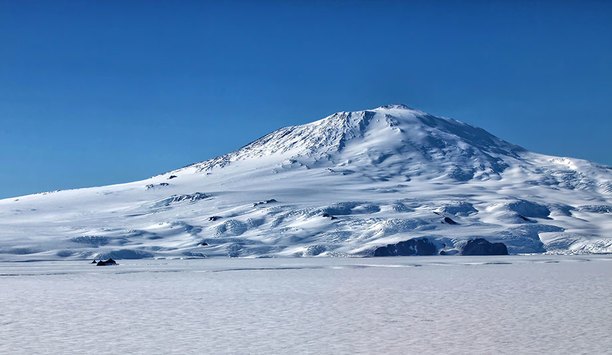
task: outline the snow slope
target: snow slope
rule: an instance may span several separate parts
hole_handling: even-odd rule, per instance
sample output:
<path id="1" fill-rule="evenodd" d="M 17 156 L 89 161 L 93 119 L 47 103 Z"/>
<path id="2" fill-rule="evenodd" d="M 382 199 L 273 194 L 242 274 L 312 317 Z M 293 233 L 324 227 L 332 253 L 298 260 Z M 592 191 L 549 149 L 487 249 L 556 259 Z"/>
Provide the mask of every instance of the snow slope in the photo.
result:
<path id="1" fill-rule="evenodd" d="M 428 237 L 440 247 L 451 251 L 460 247 L 470 238 L 483 237 L 492 242 L 504 242 L 511 253 L 612 253 L 612 168 L 577 159 L 556 157 L 533 153 L 502 140 L 483 130 L 452 119 L 441 118 L 401 105 L 391 105 L 363 111 L 338 113 L 305 125 L 281 128 L 229 154 L 137 182 L 101 187 L 44 193 L 0 200 L 0 260 L 27 260 L 106 257 L 125 258 L 235 256 L 370 256 L 376 247 L 417 237 Z"/>

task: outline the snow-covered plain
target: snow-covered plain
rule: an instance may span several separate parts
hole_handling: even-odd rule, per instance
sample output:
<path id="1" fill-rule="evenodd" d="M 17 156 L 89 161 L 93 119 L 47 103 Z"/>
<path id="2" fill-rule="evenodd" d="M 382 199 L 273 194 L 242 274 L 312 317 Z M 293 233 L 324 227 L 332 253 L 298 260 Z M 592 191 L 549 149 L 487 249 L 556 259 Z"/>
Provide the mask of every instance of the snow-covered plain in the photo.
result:
<path id="1" fill-rule="evenodd" d="M 16 261 L 97 258 L 198 258 L 216 256 L 368 256 L 378 247 L 418 237 L 427 237 L 439 248 L 452 253 L 460 250 L 467 240 L 477 237 L 506 244 L 510 253 L 612 253 L 612 169 L 583 160 L 540 155 L 504 141 L 481 129 L 450 119 L 435 117 L 399 104 L 356 112 L 340 112 L 310 124 L 279 129 L 235 152 L 141 181 L 109 186 L 44 193 L 0 200 L 0 260 Z M 458 224 L 443 223 L 445 216 Z"/>
<path id="2" fill-rule="evenodd" d="M 606 354 L 612 349 L 612 308 L 609 303 L 612 289 L 612 256 L 539 256 L 471 257 L 313 258 L 170 260 L 127 260 L 114 267 L 96 267 L 83 261 L 23 262 L 0 262 L 0 354 L 93 354 L 116 353 L 152 354 L 185 353 L 329 354 L 348 353 L 391 354 Z"/>

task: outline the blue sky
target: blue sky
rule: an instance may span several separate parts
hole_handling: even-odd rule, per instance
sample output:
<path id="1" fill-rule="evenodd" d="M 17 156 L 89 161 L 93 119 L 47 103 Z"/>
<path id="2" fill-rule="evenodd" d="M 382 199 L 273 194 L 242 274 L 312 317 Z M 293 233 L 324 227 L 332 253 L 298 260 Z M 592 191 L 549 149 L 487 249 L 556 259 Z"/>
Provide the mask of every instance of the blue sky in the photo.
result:
<path id="1" fill-rule="evenodd" d="M 584 158 L 612 166 L 612 2 L 606 1 L 396 1 L 251 1 L 247 2 L 163 1 L 0 1 L 0 198 L 42 191 L 133 181 L 226 153 L 281 126 L 305 123 L 337 111 L 363 109 L 398 102 L 438 115 L 452 117 L 483 128 L 504 139 L 541 153 Z"/>

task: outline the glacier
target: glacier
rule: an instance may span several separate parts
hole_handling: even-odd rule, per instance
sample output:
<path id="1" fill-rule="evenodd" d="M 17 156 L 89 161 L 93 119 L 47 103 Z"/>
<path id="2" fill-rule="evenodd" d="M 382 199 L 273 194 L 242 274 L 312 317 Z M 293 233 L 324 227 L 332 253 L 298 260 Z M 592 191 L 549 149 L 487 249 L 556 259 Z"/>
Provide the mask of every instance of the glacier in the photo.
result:
<path id="1" fill-rule="evenodd" d="M 511 254 L 549 253 L 556 254 L 612 253 L 612 168 L 584 160 L 538 154 L 503 140 L 482 129 L 452 119 L 437 117 L 404 105 L 389 105 L 368 110 L 336 113 L 309 124 L 281 128 L 231 153 L 136 182 L 98 187 L 48 192 L 0 200 L 0 261 L 53 260 L 106 258 L 125 259 L 160 258 L 333 256 L 373 256 L 377 248 L 423 237 L 445 254 L 458 253 L 471 239 L 482 238 L 493 243 L 503 243 Z"/>

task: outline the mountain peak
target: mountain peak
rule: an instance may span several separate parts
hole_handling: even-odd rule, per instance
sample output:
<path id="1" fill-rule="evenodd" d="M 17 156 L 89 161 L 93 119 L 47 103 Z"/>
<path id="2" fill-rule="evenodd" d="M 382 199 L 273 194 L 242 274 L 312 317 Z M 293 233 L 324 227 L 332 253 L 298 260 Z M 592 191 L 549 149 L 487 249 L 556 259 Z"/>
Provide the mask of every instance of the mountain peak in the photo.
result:
<path id="1" fill-rule="evenodd" d="M 392 104 L 380 106 L 370 110 L 376 112 L 383 112 L 388 114 L 403 115 L 407 114 L 418 115 L 427 115 L 427 113 L 404 104 Z"/>
<path id="2" fill-rule="evenodd" d="M 378 113 L 382 113 L 401 117 L 407 114 L 414 115 L 427 115 L 427 113 L 404 104 L 390 104 L 380 106 L 370 109 L 351 111 L 340 111 L 333 114 L 327 117 L 332 117 L 336 118 L 341 117 L 345 117 L 354 118 L 354 115 L 366 112 Z"/>
<path id="3" fill-rule="evenodd" d="M 385 110 L 394 109 L 407 110 L 416 111 L 416 110 L 409 106 L 404 104 L 391 104 L 387 105 L 380 106 L 374 109 L 375 110 Z"/>
<path id="4" fill-rule="evenodd" d="M 469 179 L 481 172 L 486 172 L 487 176 L 500 174 L 508 165 L 508 159 L 516 158 L 522 148 L 508 143 L 481 129 L 455 120 L 437 117 L 401 104 L 393 104 L 362 111 L 338 112 L 319 120 L 302 125 L 281 128 L 248 144 L 237 151 L 194 165 L 198 171 L 205 171 L 238 163 L 256 166 L 260 169 L 266 167 L 274 169 L 288 161 L 294 161 L 308 167 L 321 166 L 335 166 L 349 160 L 355 168 L 375 166 L 383 170 L 386 164 L 393 164 L 407 171 L 411 169 L 411 164 L 427 163 L 431 169 L 463 179 Z"/>

